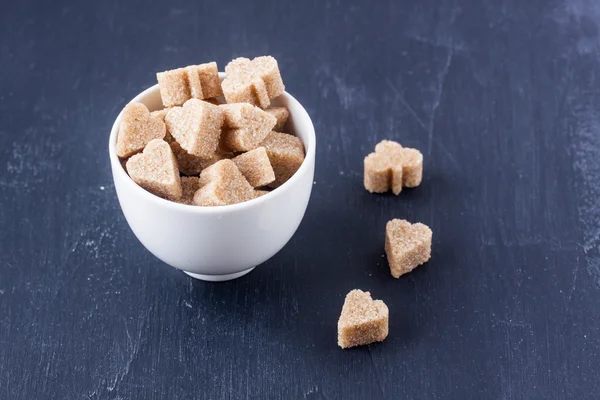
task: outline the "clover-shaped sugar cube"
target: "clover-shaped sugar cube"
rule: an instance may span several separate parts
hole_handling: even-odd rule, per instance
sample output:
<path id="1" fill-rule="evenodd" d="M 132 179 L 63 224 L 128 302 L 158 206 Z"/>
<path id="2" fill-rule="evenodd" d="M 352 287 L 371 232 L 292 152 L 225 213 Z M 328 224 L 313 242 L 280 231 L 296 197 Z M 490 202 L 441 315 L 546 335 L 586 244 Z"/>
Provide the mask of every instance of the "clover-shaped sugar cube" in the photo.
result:
<path id="1" fill-rule="evenodd" d="M 282 94 L 285 88 L 280 73 L 277 61 L 272 56 L 257 57 L 252 60 L 242 57 L 233 60 L 225 67 L 226 77 L 222 83 L 223 93 L 227 103 L 249 103 L 253 105 L 259 106 L 264 109 L 270 106 L 270 100 Z"/>
<path id="2" fill-rule="evenodd" d="M 222 94 L 217 65 L 214 61 L 206 64 L 194 65 L 157 73 L 157 77 L 162 101 L 165 107 L 177 106 L 181 106 L 188 100 L 192 98 L 201 99 L 213 98 Z"/>
<path id="3" fill-rule="evenodd" d="M 364 185 L 367 190 L 372 193 L 384 193 L 390 190 L 396 195 L 400 193 L 403 187 L 417 187 L 421 182 L 422 178 L 423 156 L 417 149 L 403 148 L 399 143 L 387 140 L 385 140 L 376 145 L 375 152 L 368 155 L 364 161 Z"/>

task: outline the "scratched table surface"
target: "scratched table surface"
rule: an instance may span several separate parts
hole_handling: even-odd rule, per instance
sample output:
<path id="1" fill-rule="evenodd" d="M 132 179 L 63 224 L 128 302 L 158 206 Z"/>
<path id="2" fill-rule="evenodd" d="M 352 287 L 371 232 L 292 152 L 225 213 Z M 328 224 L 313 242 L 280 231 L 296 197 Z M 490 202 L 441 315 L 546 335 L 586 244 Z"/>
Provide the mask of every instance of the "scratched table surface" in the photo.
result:
<path id="1" fill-rule="evenodd" d="M 600 7 L 595 0 L 414 1 L 188 2 L 8 2 L 0 15 L 0 399 L 290 399 L 387 398 L 432 399 L 598 399 L 600 389 Z M 297 233 L 281 252 L 244 278 L 219 284 L 196 281 L 157 260 L 136 240 L 119 209 L 109 167 L 107 147 L 109 130 L 120 109 L 139 92 L 155 83 L 155 71 L 214 60 L 222 67 L 235 56 L 275 55 L 289 92 L 305 105 L 315 124 L 318 140 L 316 180 L 307 213 Z M 381 139 L 394 139 L 424 152 L 425 168 L 423 185 L 398 196 L 369 194 L 362 186 L 363 159 Z M 336 346 L 336 325 L 345 294 L 354 287 L 370 291 L 390 307 L 390 335 L 384 343 L 345 351 Z M 434 232 L 432 261 L 398 280 L 391 278 L 383 250 L 385 222 L 396 217 L 427 223 Z"/>

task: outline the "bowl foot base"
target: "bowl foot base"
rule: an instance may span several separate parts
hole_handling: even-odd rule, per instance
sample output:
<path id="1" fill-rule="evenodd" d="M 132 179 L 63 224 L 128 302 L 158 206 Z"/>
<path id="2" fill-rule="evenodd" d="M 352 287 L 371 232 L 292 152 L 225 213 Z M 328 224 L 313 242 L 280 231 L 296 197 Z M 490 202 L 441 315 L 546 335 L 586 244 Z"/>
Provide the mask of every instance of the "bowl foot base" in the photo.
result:
<path id="1" fill-rule="evenodd" d="M 211 275 L 199 274 L 183 271 L 186 274 L 196 279 L 212 282 L 218 282 L 232 280 L 243 276 L 247 274 L 252 271 L 255 267 L 250 268 L 239 272 L 230 274 L 218 275 Z"/>

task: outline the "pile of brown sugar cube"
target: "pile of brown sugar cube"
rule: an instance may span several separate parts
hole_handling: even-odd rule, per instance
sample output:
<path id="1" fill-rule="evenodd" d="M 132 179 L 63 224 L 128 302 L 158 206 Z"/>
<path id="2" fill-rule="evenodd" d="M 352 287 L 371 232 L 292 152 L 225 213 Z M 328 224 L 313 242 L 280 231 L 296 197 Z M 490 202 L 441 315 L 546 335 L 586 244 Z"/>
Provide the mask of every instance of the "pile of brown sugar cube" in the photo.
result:
<path id="1" fill-rule="evenodd" d="M 404 187 L 418 187 L 422 181 L 423 155 L 416 149 L 406 148 L 394 141 L 385 140 L 376 145 L 375 150 L 364 159 L 364 188 L 372 193 L 383 193 L 391 191 L 398 196 Z M 338 322 L 338 345 L 342 348 L 354 347 L 382 341 L 387 338 L 389 329 L 389 309 L 382 300 L 373 300 L 370 293 L 355 289 L 347 294 Z M 394 278 L 398 278 L 428 261 L 431 256 L 432 232 L 429 227 L 421 223 L 411 223 L 402 219 L 393 219 L 386 224 L 385 243 L 385 250 L 391 274 Z"/>
<path id="2" fill-rule="evenodd" d="M 157 196 L 179 203 L 200 206 L 218 206 L 234 204 L 254 199 L 282 185 L 298 170 L 304 159 L 305 151 L 302 141 L 291 133 L 284 133 L 290 112 L 284 107 L 271 106 L 271 101 L 282 94 L 285 89 L 276 60 L 268 55 L 252 59 L 236 58 L 225 67 L 226 78 L 221 82 L 219 78 L 217 64 L 213 62 L 156 73 L 164 109 L 151 111 L 142 103 L 131 103 L 124 108 L 117 138 L 116 151 L 131 179 L 141 187 Z"/>

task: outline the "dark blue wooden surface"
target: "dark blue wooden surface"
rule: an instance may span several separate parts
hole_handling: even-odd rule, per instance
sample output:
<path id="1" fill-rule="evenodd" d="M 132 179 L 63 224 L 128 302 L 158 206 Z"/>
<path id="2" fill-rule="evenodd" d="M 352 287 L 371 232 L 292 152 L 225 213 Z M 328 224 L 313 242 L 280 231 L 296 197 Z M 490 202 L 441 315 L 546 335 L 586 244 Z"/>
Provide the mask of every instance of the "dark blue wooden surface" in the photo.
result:
<path id="1" fill-rule="evenodd" d="M 597 399 L 600 393 L 600 5 L 596 0 L 298 1 L 203 2 L 191 1 L 3 2 L 0 20 L 0 399 L 239 399 L 244 398 Z M 111 180 L 107 150 L 108 133 L 116 115 L 128 100 L 155 82 L 155 71 L 216 59 L 221 69 L 231 58 L 266 54 L 277 57 L 288 90 L 304 104 L 314 121 L 318 137 L 317 174 L 311 202 L 301 228 L 282 252 L 247 276 L 221 285 L 196 281 L 156 260 L 136 240 L 121 214 Z M 397 197 L 370 195 L 362 187 L 362 159 L 380 139 L 395 139 L 425 153 L 425 178 L 422 186 Z M 345 294 L 354 287 L 369 290 L 390 307 L 390 336 L 384 343 L 343 352 L 336 346 L 336 324 Z M 433 259 L 425 266 L 398 280 L 390 277 L 383 254 L 384 222 L 395 217 L 424 222 L 434 230 Z"/>

